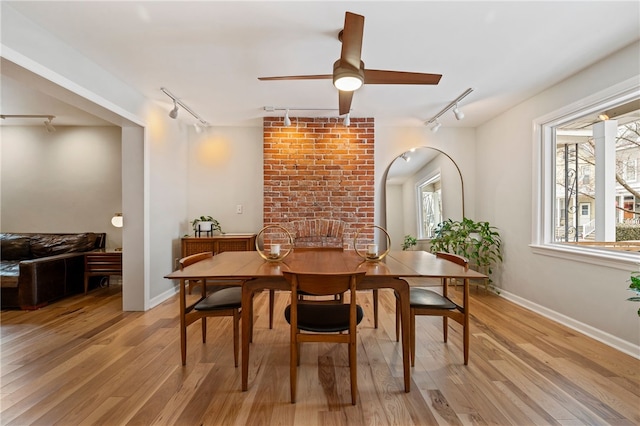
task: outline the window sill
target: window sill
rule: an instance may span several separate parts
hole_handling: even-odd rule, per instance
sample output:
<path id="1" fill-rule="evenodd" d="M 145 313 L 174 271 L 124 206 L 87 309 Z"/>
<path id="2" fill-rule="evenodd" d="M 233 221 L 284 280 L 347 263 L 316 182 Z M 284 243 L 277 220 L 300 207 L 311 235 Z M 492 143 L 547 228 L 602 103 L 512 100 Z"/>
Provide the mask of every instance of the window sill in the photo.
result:
<path id="1" fill-rule="evenodd" d="M 637 270 L 640 263 L 640 254 L 633 252 L 587 248 L 578 248 L 555 245 L 544 245 L 530 244 L 533 253 L 536 254 L 574 261 L 614 268 L 628 271 Z"/>

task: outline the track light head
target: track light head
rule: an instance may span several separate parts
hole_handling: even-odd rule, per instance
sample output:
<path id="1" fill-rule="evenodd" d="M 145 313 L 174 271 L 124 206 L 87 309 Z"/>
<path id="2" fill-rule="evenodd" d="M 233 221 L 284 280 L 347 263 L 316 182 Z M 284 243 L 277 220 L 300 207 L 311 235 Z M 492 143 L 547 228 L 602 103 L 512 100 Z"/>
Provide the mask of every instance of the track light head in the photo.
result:
<path id="1" fill-rule="evenodd" d="M 441 126 L 441 124 L 437 119 L 436 122 L 434 126 L 431 129 L 432 132 L 436 133 L 439 129 Z"/>
<path id="2" fill-rule="evenodd" d="M 343 122 L 344 126 L 350 126 L 350 113 L 347 113 L 344 118 Z"/>
<path id="3" fill-rule="evenodd" d="M 169 113 L 169 117 L 173 119 L 176 119 L 178 115 L 178 106 L 176 101 L 174 99 L 174 107 Z"/>
<path id="4" fill-rule="evenodd" d="M 285 114 L 284 121 L 284 126 L 288 127 L 291 126 L 291 121 L 289 117 L 289 109 L 287 109 Z"/>
<path id="5" fill-rule="evenodd" d="M 47 117 L 49 118 L 45 121 L 44 122 L 45 127 L 48 133 L 52 133 L 56 131 L 55 127 L 52 125 L 52 121 L 53 117 Z"/>
<path id="6" fill-rule="evenodd" d="M 457 102 L 454 107 L 453 112 L 457 120 L 461 120 L 464 118 L 464 114 L 459 108 Z"/>

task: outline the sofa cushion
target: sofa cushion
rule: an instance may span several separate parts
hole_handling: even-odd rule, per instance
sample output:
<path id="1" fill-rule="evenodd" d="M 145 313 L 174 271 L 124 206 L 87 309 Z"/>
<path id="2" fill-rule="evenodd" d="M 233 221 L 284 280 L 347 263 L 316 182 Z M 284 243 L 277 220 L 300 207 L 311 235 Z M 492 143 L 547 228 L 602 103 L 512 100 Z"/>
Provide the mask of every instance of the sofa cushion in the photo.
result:
<path id="1" fill-rule="evenodd" d="M 19 268 L 20 260 L 2 260 L 0 263 L 0 283 L 2 288 L 14 287 L 18 287 L 19 272 Z"/>
<path id="2" fill-rule="evenodd" d="M 88 238 L 86 233 L 78 234 L 39 234 L 31 236 L 31 252 L 34 258 L 38 258 L 66 253 L 81 252 L 87 251 L 93 248 L 91 243 Z"/>
<path id="3" fill-rule="evenodd" d="M 18 234 L 2 233 L 0 236 L 0 255 L 3 260 L 25 260 L 31 258 L 30 237 Z"/>

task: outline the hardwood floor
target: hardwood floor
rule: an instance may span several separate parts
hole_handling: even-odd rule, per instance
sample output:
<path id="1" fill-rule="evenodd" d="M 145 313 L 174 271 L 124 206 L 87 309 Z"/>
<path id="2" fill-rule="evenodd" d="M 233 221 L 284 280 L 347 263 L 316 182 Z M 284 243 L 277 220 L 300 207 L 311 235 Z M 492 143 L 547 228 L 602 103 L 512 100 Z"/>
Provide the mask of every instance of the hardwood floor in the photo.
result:
<path id="1" fill-rule="evenodd" d="M 8 311 L 1 312 L 1 379 L 0 424 L 5 425 L 150 425 L 290 425 L 432 425 L 492 424 L 497 425 L 640 425 L 640 361 L 481 290 L 472 290 L 471 348 L 469 366 L 463 366 L 460 326 L 450 322 L 449 343 L 442 343 L 441 319 L 429 317 L 417 318 L 417 355 L 410 394 L 403 391 L 400 343 L 395 343 L 395 298 L 390 291 L 380 291 L 380 328 L 373 329 L 371 292 L 358 293 L 359 302 L 365 309 L 365 318 L 358 329 L 358 405 L 350 404 L 348 356 L 346 345 L 308 344 L 302 346 L 296 405 L 289 402 L 289 370 L 288 325 L 281 314 L 276 315 L 273 331 L 268 329 L 266 292 L 255 298 L 256 322 L 251 352 L 249 390 L 241 393 L 240 369 L 233 366 L 231 318 L 209 319 L 207 344 L 201 342 L 199 324 L 189 327 L 187 366 L 181 366 L 177 296 L 147 312 L 122 312 L 119 285 L 61 301 L 34 312 Z M 283 312 L 288 294 L 277 293 L 276 312 Z"/>

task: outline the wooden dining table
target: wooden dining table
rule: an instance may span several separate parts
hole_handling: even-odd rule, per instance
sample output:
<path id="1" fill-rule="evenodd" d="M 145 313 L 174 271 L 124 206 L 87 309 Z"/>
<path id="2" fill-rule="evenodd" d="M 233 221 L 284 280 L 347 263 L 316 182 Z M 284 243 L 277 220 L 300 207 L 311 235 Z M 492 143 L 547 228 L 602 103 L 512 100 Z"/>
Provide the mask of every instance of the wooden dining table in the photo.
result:
<path id="1" fill-rule="evenodd" d="M 486 279 L 484 274 L 468 269 L 424 251 L 391 251 L 380 261 L 367 261 L 352 250 L 339 251 L 331 250 L 307 250 L 301 251 L 293 251 L 281 261 L 275 262 L 267 261 L 255 251 L 237 252 L 224 252 L 166 275 L 165 278 L 180 280 L 181 296 L 184 298 L 186 282 L 190 280 L 214 280 L 222 285 L 226 284 L 242 285 L 242 390 L 246 391 L 248 387 L 249 356 L 251 328 L 253 317 L 253 295 L 257 292 L 268 289 L 289 291 L 290 286 L 283 277 L 282 271 L 292 271 L 304 273 L 347 273 L 359 271 L 366 271 L 365 277 L 358 286 L 358 290 L 380 289 L 387 288 L 393 289 L 399 297 L 401 313 L 402 347 L 405 392 L 409 392 L 411 380 L 410 367 L 409 327 L 410 323 L 409 282 L 403 279 L 413 277 L 446 278 L 454 278 L 462 280 L 465 287 L 464 295 L 468 295 L 469 279 Z M 468 309 L 468 300 L 464 300 L 464 306 Z"/>

